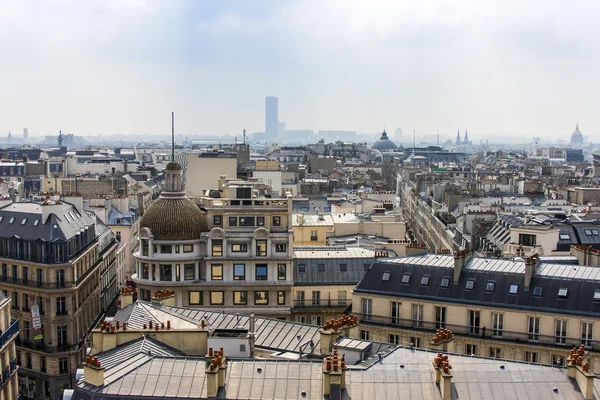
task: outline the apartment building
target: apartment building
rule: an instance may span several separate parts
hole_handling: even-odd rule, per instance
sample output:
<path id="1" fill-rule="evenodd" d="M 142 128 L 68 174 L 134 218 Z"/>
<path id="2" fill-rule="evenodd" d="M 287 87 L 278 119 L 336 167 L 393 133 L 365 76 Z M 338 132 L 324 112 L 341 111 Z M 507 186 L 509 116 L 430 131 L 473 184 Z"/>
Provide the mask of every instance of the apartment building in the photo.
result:
<path id="1" fill-rule="evenodd" d="M 293 271 L 294 283 L 292 292 L 293 300 L 292 317 L 297 322 L 321 325 L 326 321 L 339 318 L 345 311 L 351 307 L 351 294 L 355 285 L 360 282 L 367 271 L 375 260 L 376 252 L 358 247 L 330 246 L 314 247 L 294 247 Z"/>
<path id="2" fill-rule="evenodd" d="M 12 316 L 19 321 L 19 336 L 17 340 L 17 362 L 19 366 L 19 386 L 24 398 L 59 398 L 63 389 L 74 386 L 74 374 L 85 353 L 84 338 L 100 312 L 100 280 L 103 251 L 110 251 L 115 247 L 107 246 L 102 250 L 96 231 L 96 221 L 82 209 L 56 198 L 47 198 L 41 203 L 14 203 L 0 208 L 0 288 L 6 296 L 11 298 Z M 41 327 L 34 325 L 39 319 Z"/>
<path id="3" fill-rule="evenodd" d="M 17 376 L 17 356 L 15 344 L 15 340 L 19 333 L 19 321 L 11 319 L 11 298 L 6 296 L 0 291 L 0 369 L 1 373 L 0 378 L 0 400 L 4 400 L 19 399 L 19 392 Z"/>
<path id="4" fill-rule="evenodd" d="M 421 256 L 377 260 L 353 292 L 353 310 L 362 322 L 360 335 L 365 338 L 413 345 L 420 348 L 429 348 L 436 330 L 443 327 L 451 330 L 456 337 L 455 352 L 482 356 L 564 366 L 573 346 L 584 346 L 591 368 L 600 368 L 598 332 L 600 324 L 600 268 L 578 266 L 576 257 L 568 256 L 541 257 L 533 256 L 524 261 L 520 259 L 506 260 L 487 258 L 471 258 L 462 251 L 455 256 L 429 254 Z"/>
<path id="5" fill-rule="evenodd" d="M 220 197 L 200 197 L 199 206 L 187 197 L 181 180 L 180 167 L 174 163 L 169 165 L 166 172 L 165 187 L 160 198 L 150 205 L 140 221 L 140 248 L 134 255 L 137 262 L 137 272 L 133 277 L 142 300 L 150 300 L 155 291 L 168 288 L 174 291 L 176 305 L 208 308 L 289 318 L 292 302 L 292 238 L 288 209 L 291 205 L 288 199 L 266 197 L 259 189 L 263 183 L 225 182 L 224 177 L 220 178 Z"/>

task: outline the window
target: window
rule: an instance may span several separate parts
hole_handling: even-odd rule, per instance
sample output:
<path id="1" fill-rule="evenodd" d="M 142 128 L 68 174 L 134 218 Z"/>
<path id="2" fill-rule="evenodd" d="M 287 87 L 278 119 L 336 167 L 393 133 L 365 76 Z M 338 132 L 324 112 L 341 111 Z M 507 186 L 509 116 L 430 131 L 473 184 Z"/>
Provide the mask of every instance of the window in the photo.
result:
<path id="1" fill-rule="evenodd" d="M 287 278 L 287 265 L 285 264 L 278 264 L 278 280 L 286 280 Z"/>
<path id="2" fill-rule="evenodd" d="M 287 250 L 287 244 L 276 244 L 275 246 L 276 252 L 286 252 Z"/>
<path id="3" fill-rule="evenodd" d="M 160 245 L 161 253 L 172 253 L 172 245 Z"/>
<path id="4" fill-rule="evenodd" d="M 398 345 L 400 344 L 400 335 L 394 334 L 388 334 L 388 342 L 393 344 Z"/>
<path id="5" fill-rule="evenodd" d="M 536 352 L 528 351 L 524 351 L 524 361 L 526 362 L 533 363 L 537 363 L 538 361 L 538 353 Z"/>
<path id="6" fill-rule="evenodd" d="M 320 291 L 312 291 L 312 305 L 320 305 L 321 293 Z"/>
<path id="7" fill-rule="evenodd" d="M 416 348 L 420 348 L 421 346 L 421 338 L 419 337 L 410 337 L 409 340 L 410 345 L 416 347 Z"/>
<path id="8" fill-rule="evenodd" d="M 596 289 L 594 293 L 593 299 L 596 301 L 600 300 L 600 289 Z"/>
<path id="9" fill-rule="evenodd" d="M 311 319 L 311 324 L 316 325 L 323 325 L 322 316 L 312 316 Z"/>
<path id="10" fill-rule="evenodd" d="M 410 283 L 411 275 L 410 273 L 405 273 L 402 278 L 401 283 L 406 284 Z"/>
<path id="11" fill-rule="evenodd" d="M 440 287 L 445 288 L 447 288 L 449 286 L 450 278 L 446 277 L 443 277 L 441 280 Z"/>
<path id="12" fill-rule="evenodd" d="M 491 358 L 502 358 L 502 355 L 501 348 L 497 347 L 489 347 L 489 355 L 487 355 Z"/>
<path id="13" fill-rule="evenodd" d="M 223 240 L 212 240 L 212 256 L 216 257 L 220 257 L 223 256 Z"/>
<path id="14" fill-rule="evenodd" d="M 245 264 L 234 264 L 233 267 L 234 276 L 234 280 L 245 280 Z"/>
<path id="15" fill-rule="evenodd" d="M 267 256 L 267 241 L 265 240 L 257 240 L 256 243 L 256 256 Z"/>
<path id="16" fill-rule="evenodd" d="M 567 320 L 556 319 L 555 322 L 555 343 L 558 344 L 566 344 L 567 332 Z"/>
<path id="17" fill-rule="evenodd" d="M 203 292 L 199 291 L 190 291 L 189 294 L 189 304 L 192 305 L 202 305 L 203 303 Z"/>
<path id="18" fill-rule="evenodd" d="M 230 227 L 234 227 L 237 226 L 237 217 L 229 217 L 229 225 Z"/>
<path id="19" fill-rule="evenodd" d="M 18 266 L 16 265 L 12 265 L 12 276 L 15 281 L 18 279 Z"/>
<path id="20" fill-rule="evenodd" d="M 9 223 L 10 224 L 12 224 L 14 222 L 15 218 L 13 217 L 14 218 L 10 218 Z"/>
<path id="21" fill-rule="evenodd" d="M 493 281 L 488 281 L 486 284 L 486 292 L 494 292 L 495 286 L 495 282 Z"/>
<path id="22" fill-rule="evenodd" d="M 536 235 L 524 234 L 519 234 L 519 245 L 524 246 L 536 246 Z"/>
<path id="23" fill-rule="evenodd" d="M 540 329 L 540 319 L 539 317 L 529 316 L 528 319 L 528 340 L 533 341 L 539 341 Z"/>
<path id="24" fill-rule="evenodd" d="M 27 284 L 28 282 L 28 268 L 25 266 L 23 266 L 22 269 L 22 278 L 23 284 Z"/>
<path id="25" fill-rule="evenodd" d="M 211 291 L 210 294 L 210 304 L 213 305 L 223 305 L 224 303 L 224 292 L 222 291 Z"/>
<path id="26" fill-rule="evenodd" d="M 265 217 L 263 216 L 258 216 L 260 217 L 256 217 L 256 225 L 259 226 L 265 226 Z"/>
<path id="27" fill-rule="evenodd" d="M 234 291 L 234 305 L 247 305 L 247 291 Z"/>
<path id="28" fill-rule="evenodd" d="M 183 245 L 183 253 L 189 253 L 193 252 L 194 246 L 190 244 L 186 244 L 188 245 Z"/>
<path id="29" fill-rule="evenodd" d="M 598 230 L 596 229 L 592 229 L 591 231 L 593 236 L 599 236 L 600 234 Z"/>
<path id="30" fill-rule="evenodd" d="M 278 291 L 277 294 L 277 304 L 280 305 L 285 305 L 286 303 L 286 292 L 284 291 Z"/>
<path id="31" fill-rule="evenodd" d="M 272 219 L 272 226 L 278 227 L 281 226 L 281 216 L 273 216 Z"/>
<path id="32" fill-rule="evenodd" d="M 346 290 L 338 290 L 338 305 L 346 305 L 347 303 L 346 298 L 347 300 L 347 294 Z"/>
<path id="33" fill-rule="evenodd" d="M 510 285 L 509 292 L 509 294 L 513 295 L 517 295 L 518 293 L 519 285 L 513 284 L 514 285 Z"/>
<path id="34" fill-rule="evenodd" d="M 222 264 L 212 264 L 211 267 L 211 279 L 214 280 L 223 280 L 223 268 Z"/>
<path id="35" fill-rule="evenodd" d="M 247 244 L 232 244 L 231 247 L 231 251 L 234 252 L 247 252 Z"/>
<path id="36" fill-rule="evenodd" d="M 480 311 L 474 310 L 468 310 L 468 323 L 469 333 L 472 334 L 479 334 L 480 332 Z"/>
<path id="37" fill-rule="evenodd" d="M 364 321 L 365 320 L 370 320 L 372 316 L 372 299 L 365 298 L 361 298 L 361 309 Z"/>
<path id="38" fill-rule="evenodd" d="M 446 325 L 446 307 L 442 306 L 435 306 L 435 315 L 436 329 L 444 328 Z"/>
<path id="39" fill-rule="evenodd" d="M 305 272 L 306 268 L 306 265 L 304 264 L 298 264 L 298 272 L 302 272 L 301 273 Z"/>
<path id="40" fill-rule="evenodd" d="M 424 324 L 423 323 L 423 305 L 421 304 L 412 304 L 412 327 L 417 328 L 423 328 Z"/>
<path id="41" fill-rule="evenodd" d="M 537 297 L 541 297 L 542 295 L 542 287 L 537 286 L 539 287 L 534 287 L 533 292 L 533 296 Z"/>
<path id="42" fill-rule="evenodd" d="M 296 305 L 299 306 L 304 306 L 305 296 L 305 292 L 303 291 L 300 291 L 296 292 Z"/>
<path id="43" fill-rule="evenodd" d="M 591 347 L 593 342 L 593 322 L 581 322 L 581 344 L 587 347 Z"/>
<path id="44" fill-rule="evenodd" d="M 65 346 L 68 344 L 67 339 L 67 325 L 58 325 L 56 328 L 57 338 L 57 342 L 58 346 Z"/>
<path id="45" fill-rule="evenodd" d="M 560 288 L 558 292 L 558 297 L 563 298 L 567 298 L 568 293 L 568 289 L 564 288 Z"/>
<path id="46" fill-rule="evenodd" d="M 382 276 L 382 281 L 389 281 L 390 277 L 390 272 L 384 272 Z"/>
<path id="47" fill-rule="evenodd" d="M 465 288 L 467 290 L 473 290 L 474 288 L 475 280 L 473 279 L 468 279 L 466 283 Z"/>
<path id="48" fill-rule="evenodd" d="M 44 373 L 46 372 L 46 357 L 42 356 L 40 358 L 40 371 Z"/>
<path id="49" fill-rule="evenodd" d="M 504 318 L 503 313 L 493 312 L 492 313 L 492 335 L 495 337 L 502 337 L 503 333 L 503 323 Z"/>
<path id="50" fill-rule="evenodd" d="M 195 278 L 195 264 L 184 264 L 184 280 L 194 280 Z"/>
<path id="51" fill-rule="evenodd" d="M 65 374 L 69 373 L 68 362 L 68 358 L 59 358 L 59 373 L 61 374 Z"/>
<path id="52" fill-rule="evenodd" d="M 213 225 L 217 226 L 221 226 L 222 224 L 222 216 L 220 215 L 214 215 L 213 218 Z"/>
<path id="53" fill-rule="evenodd" d="M 239 217 L 239 226 L 242 227 L 251 227 L 255 226 L 255 218 L 253 217 Z"/>
<path id="54" fill-rule="evenodd" d="M 570 234 L 564 233 L 560 233 L 559 235 L 559 239 L 562 240 L 571 240 Z"/>
<path id="55" fill-rule="evenodd" d="M 160 267 L 160 281 L 172 281 L 172 265 L 168 264 L 161 264 Z"/>
<path id="56" fill-rule="evenodd" d="M 267 264 L 257 264 L 255 268 L 255 279 L 258 280 L 268 280 Z"/>
<path id="57" fill-rule="evenodd" d="M 66 297 L 59 297 L 57 298 L 56 299 L 56 314 L 57 316 L 61 315 L 65 315 L 67 314 L 66 307 Z"/>
<path id="58" fill-rule="evenodd" d="M 371 340 L 371 333 L 370 331 L 360 330 L 360 339 L 365 340 Z"/>
<path id="59" fill-rule="evenodd" d="M 65 285 L 65 271 L 62 269 L 58 270 L 56 270 L 56 282 L 57 288 L 63 288 Z"/>
<path id="60" fill-rule="evenodd" d="M 311 234 L 310 237 L 311 241 L 318 241 L 318 231 L 316 230 L 311 230 Z"/>
<path id="61" fill-rule="evenodd" d="M 324 263 L 320 263 L 318 264 L 317 265 L 317 270 L 320 272 L 325 272 L 325 265 Z"/>
<path id="62" fill-rule="evenodd" d="M 478 353 L 478 346 L 475 344 L 467 344 L 469 343 L 465 344 L 465 354 L 470 355 L 477 355 Z"/>
<path id="63" fill-rule="evenodd" d="M 340 272 L 346 272 L 347 270 L 347 264 L 345 263 L 341 263 L 340 262 L 339 267 Z"/>
<path id="64" fill-rule="evenodd" d="M 430 276 L 429 275 L 426 275 L 422 276 L 420 284 L 423 286 L 428 286 L 430 278 Z"/>
<path id="65" fill-rule="evenodd" d="M 584 231 L 585 235 L 590 236 L 592 235 L 591 230 L 589 229 L 585 229 Z"/>
<path id="66" fill-rule="evenodd" d="M 401 312 L 401 302 L 391 301 L 390 303 L 390 307 L 391 323 L 394 324 L 400 324 Z"/>
<path id="67" fill-rule="evenodd" d="M 254 294 L 254 304 L 257 305 L 268 305 L 268 291 L 255 291 Z"/>
<path id="68" fill-rule="evenodd" d="M 306 317 L 304 316 L 296 316 L 295 320 L 297 323 L 301 323 L 305 324 L 306 322 Z"/>
<path id="69" fill-rule="evenodd" d="M 25 225 L 27 221 L 27 218 L 25 218 L 21 221 L 21 225 Z"/>

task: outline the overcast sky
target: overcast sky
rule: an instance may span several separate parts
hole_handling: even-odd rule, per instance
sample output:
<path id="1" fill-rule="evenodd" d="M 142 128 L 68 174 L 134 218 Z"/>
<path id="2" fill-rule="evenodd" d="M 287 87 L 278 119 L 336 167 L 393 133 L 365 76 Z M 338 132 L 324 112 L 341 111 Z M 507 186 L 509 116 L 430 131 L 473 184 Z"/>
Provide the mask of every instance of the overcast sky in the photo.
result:
<path id="1" fill-rule="evenodd" d="M 249 132 L 264 131 L 264 96 L 279 96 L 279 117 L 290 129 L 340 129 L 367 132 L 403 127 L 405 132 L 453 134 L 468 127 L 471 138 L 482 139 L 486 134 L 568 138 L 578 120 L 583 134 L 595 140 L 600 124 L 600 1 L 584 1 L 426 1 L 324 0 L 308 1 L 252 0 L 246 1 L 44 0 L 3 1 L 0 10 L 0 135 L 20 134 L 25 126 L 35 136 L 62 131 L 80 134 L 157 133 L 170 132 L 170 112 L 175 110 L 177 132 L 204 134 L 238 134 L 244 127 Z"/>

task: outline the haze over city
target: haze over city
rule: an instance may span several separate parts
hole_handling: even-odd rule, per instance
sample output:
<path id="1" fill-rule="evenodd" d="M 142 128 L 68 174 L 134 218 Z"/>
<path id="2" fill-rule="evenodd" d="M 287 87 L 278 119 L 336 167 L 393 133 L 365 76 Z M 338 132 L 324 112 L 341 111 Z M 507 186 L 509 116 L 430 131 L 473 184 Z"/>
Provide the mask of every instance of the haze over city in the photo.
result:
<path id="1" fill-rule="evenodd" d="M 279 116 L 288 129 L 334 129 L 372 132 L 403 127 L 405 132 L 453 134 L 466 128 L 474 139 L 503 135 L 567 139 L 577 123 L 592 142 L 600 122 L 597 111 L 600 80 L 593 78 L 599 69 L 600 5 L 596 2 L 503 2 L 437 1 L 424 3 L 388 1 L 222 2 L 175 1 L 58 1 L 48 2 L 25 1 L 2 4 L 0 22 L 5 33 L 0 39 L 1 64 L 0 135 L 28 128 L 31 136 L 54 134 L 59 130 L 85 135 L 169 132 L 169 111 L 177 111 L 177 132 L 205 135 L 239 134 L 244 127 L 249 133 L 265 130 L 264 97 L 279 96 Z"/>

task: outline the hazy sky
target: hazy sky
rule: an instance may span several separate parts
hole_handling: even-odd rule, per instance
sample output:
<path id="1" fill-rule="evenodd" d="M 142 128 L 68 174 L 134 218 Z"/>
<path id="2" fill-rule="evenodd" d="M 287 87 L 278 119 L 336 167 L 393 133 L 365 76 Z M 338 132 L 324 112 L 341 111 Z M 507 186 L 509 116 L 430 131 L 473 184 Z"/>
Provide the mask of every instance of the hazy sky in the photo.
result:
<path id="1" fill-rule="evenodd" d="M 399 125 L 407 132 L 449 134 L 468 127 L 471 138 L 479 139 L 486 134 L 568 138 L 578 120 L 584 134 L 595 140 L 600 124 L 600 1 L 463 1 L 360 1 L 338 0 L 297 1 L 263 0 L 235 1 L 53 0 L 3 1 L 0 10 L 0 136 L 11 130 L 19 136 L 25 126 L 36 136 L 64 130 L 78 134 L 170 132 L 170 111 L 176 111 L 176 132 L 204 134 L 232 134 L 264 130 L 264 96 L 279 96 L 279 116 L 289 129 L 339 129 L 372 132 L 386 126 L 391 133 Z"/>

